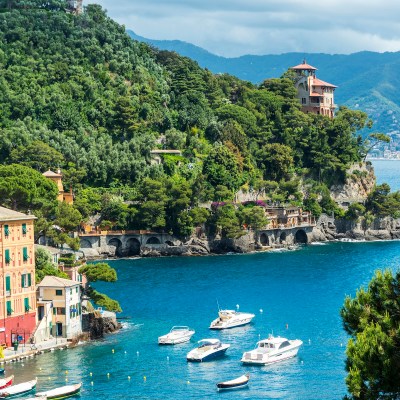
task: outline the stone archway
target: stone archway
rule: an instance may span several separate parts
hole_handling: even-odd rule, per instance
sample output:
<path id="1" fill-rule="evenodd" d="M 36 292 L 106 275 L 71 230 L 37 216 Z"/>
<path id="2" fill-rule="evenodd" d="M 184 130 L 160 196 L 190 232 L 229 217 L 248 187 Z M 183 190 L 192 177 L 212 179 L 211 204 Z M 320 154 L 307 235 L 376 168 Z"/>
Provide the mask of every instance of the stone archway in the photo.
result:
<path id="1" fill-rule="evenodd" d="M 308 242 L 308 238 L 306 232 L 302 229 L 300 229 L 296 232 L 294 240 L 296 242 L 294 243 L 307 244 Z"/>
<path id="2" fill-rule="evenodd" d="M 120 239 L 116 238 L 112 238 L 107 244 L 109 245 L 107 246 L 113 247 L 115 248 L 115 252 L 114 254 L 119 257 L 123 256 L 122 255 L 122 243 Z"/>
<path id="3" fill-rule="evenodd" d="M 135 238 L 129 238 L 126 243 L 126 255 L 129 256 L 133 256 L 140 255 L 140 245 L 141 247 L 139 240 Z"/>
<path id="4" fill-rule="evenodd" d="M 87 239 L 81 238 L 80 241 L 80 247 L 82 248 L 89 249 L 87 248 L 92 248 L 92 246 L 91 242 Z"/>
<path id="5" fill-rule="evenodd" d="M 151 237 L 146 241 L 146 245 L 162 244 L 160 242 L 160 241 L 157 237 L 153 236 Z"/>
<path id="6" fill-rule="evenodd" d="M 286 242 L 287 235 L 286 232 L 281 232 L 280 236 L 279 237 L 279 241 L 282 245 L 285 241 Z"/>
<path id="7" fill-rule="evenodd" d="M 260 242 L 262 246 L 268 246 L 269 244 L 269 239 L 267 234 L 266 233 L 262 233 L 260 236 Z"/>

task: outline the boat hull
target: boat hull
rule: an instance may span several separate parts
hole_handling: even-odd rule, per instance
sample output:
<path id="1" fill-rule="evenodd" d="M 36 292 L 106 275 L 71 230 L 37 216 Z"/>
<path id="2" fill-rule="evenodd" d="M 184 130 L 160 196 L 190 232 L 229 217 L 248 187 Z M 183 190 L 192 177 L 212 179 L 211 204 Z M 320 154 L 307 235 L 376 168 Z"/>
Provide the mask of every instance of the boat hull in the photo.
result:
<path id="1" fill-rule="evenodd" d="M 19 384 L 10 386 L 4 389 L 5 390 L 0 390 L 0 399 L 3 398 L 10 398 L 22 395 L 31 392 L 35 388 L 37 383 L 37 379 L 34 380 Z"/>
<path id="2" fill-rule="evenodd" d="M 62 387 L 44 392 L 38 393 L 37 392 L 36 397 L 45 397 L 47 400 L 52 399 L 56 400 L 57 399 L 62 399 L 70 397 L 75 395 L 79 393 L 81 388 L 82 384 L 77 384 L 75 385 L 71 385 Z"/>
<path id="3" fill-rule="evenodd" d="M 247 373 L 246 375 L 240 377 L 236 379 L 229 381 L 217 383 L 217 389 L 218 391 L 227 390 L 232 390 L 239 389 L 247 387 L 250 377 Z"/>
<path id="4" fill-rule="evenodd" d="M 210 329 L 214 330 L 218 330 L 229 329 L 242 326 L 250 323 L 254 317 L 255 316 L 250 316 L 252 317 L 249 317 L 234 321 L 228 321 L 225 323 L 218 324 L 218 319 L 212 322 L 210 326 Z"/>
<path id="5" fill-rule="evenodd" d="M 159 338 L 158 343 L 158 344 L 163 345 L 171 345 L 183 343 L 190 341 L 192 335 L 188 335 L 190 336 L 187 336 L 179 338 Z"/>
<path id="6" fill-rule="evenodd" d="M 193 356 L 189 355 L 188 354 L 187 361 L 192 362 L 203 362 L 208 361 L 224 356 L 228 347 L 225 348 L 221 349 L 220 349 L 204 355 L 198 355 L 194 354 Z"/>
<path id="7" fill-rule="evenodd" d="M 300 347 L 299 345 L 298 347 L 281 353 L 269 355 L 265 354 L 260 357 L 260 354 L 254 353 L 248 352 L 250 353 L 245 353 L 241 360 L 242 364 L 263 365 L 267 365 L 276 363 L 296 357 Z M 246 355 L 250 354 L 249 356 Z"/>

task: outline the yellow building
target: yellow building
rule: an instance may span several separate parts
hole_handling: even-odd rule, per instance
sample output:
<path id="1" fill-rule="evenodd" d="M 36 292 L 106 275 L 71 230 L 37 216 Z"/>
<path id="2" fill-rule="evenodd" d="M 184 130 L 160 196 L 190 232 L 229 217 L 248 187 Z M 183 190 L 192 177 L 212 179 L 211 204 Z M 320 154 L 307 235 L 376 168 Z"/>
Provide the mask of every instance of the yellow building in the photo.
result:
<path id="1" fill-rule="evenodd" d="M 36 217 L 0 207 L 0 265 L 1 275 L 0 298 L 0 344 L 10 345 L 17 340 L 24 342 L 28 341 L 36 326 L 36 302 L 35 279 L 34 222 Z"/>
<path id="2" fill-rule="evenodd" d="M 304 59 L 303 63 L 290 68 L 296 73 L 296 80 L 295 85 L 297 89 L 299 101 L 301 102 L 301 107 L 304 112 L 324 115 L 333 118 L 336 106 L 334 103 L 334 91 L 337 86 L 321 80 L 316 77 L 316 68 L 308 64 Z"/>
<path id="3" fill-rule="evenodd" d="M 47 171 L 43 173 L 43 176 L 53 181 L 57 186 L 59 192 L 58 195 L 57 199 L 62 202 L 63 201 L 69 204 L 73 204 L 73 196 L 72 187 L 70 187 L 70 191 L 65 193 L 62 181 L 62 175 L 60 170 L 59 169 L 56 173 L 50 170 Z"/>

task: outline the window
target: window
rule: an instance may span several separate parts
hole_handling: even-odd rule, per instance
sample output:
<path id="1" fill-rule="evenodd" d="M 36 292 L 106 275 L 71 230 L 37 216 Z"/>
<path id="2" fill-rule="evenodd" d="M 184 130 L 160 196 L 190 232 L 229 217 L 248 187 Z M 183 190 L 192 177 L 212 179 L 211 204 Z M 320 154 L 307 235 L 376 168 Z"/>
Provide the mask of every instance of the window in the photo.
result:
<path id="1" fill-rule="evenodd" d="M 56 296 L 62 296 L 63 295 L 62 290 L 57 290 L 56 288 Z"/>
<path id="2" fill-rule="evenodd" d="M 302 104 L 306 104 L 306 98 L 302 98 Z"/>
<path id="3" fill-rule="evenodd" d="M 65 308 L 63 307 L 57 307 L 57 315 L 65 315 Z"/>
<path id="4" fill-rule="evenodd" d="M 4 225 L 4 233 L 5 237 L 8 237 L 10 234 L 9 227 L 8 225 Z"/>
<path id="5" fill-rule="evenodd" d="M 11 294 L 11 278 L 10 276 L 6 276 L 6 295 L 10 296 Z"/>
<path id="6" fill-rule="evenodd" d="M 11 301 L 7 301 L 6 305 L 7 309 L 7 314 L 8 316 L 12 315 L 13 312 L 11 304 Z"/>
<path id="7" fill-rule="evenodd" d="M 22 274 L 21 277 L 21 284 L 22 288 L 30 287 L 32 284 L 31 279 L 31 275 L 30 273 L 28 274 Z"/>
<path id="8" fill-rule="evenodd" d="M 29 304 L 29 298 L 24 298 L 24 304 L 25 312 L 29 312 L 29 311 L 31 308 Z"/>
<path id="9" fill-rule="evenodd" d="M 23 225 L 22 223 L 22 235 L 26 235 L 27 233 L 27 226 L 25 222 Z"/>
<path id="10" fill-rule="evenodd" d="M 28 253 L 28 249 L 27 247 L 23 247 L 23 261 L 27 261 L 29 258 Z"/>
<path id="11" fill-rule="evenodd" d="M 7 249 L 5 251 L 5 263 L 8 264 L 9 264 L 11 260 L 10 251 L 11 250 Z"/>
<path id="12" fill-rule="evenodd" d="M 279 349 L 289 346 L 290 346 L 290 345 L 289 341 L 284 341 L 284 343 L 283 341 L 279 347 Z"/>

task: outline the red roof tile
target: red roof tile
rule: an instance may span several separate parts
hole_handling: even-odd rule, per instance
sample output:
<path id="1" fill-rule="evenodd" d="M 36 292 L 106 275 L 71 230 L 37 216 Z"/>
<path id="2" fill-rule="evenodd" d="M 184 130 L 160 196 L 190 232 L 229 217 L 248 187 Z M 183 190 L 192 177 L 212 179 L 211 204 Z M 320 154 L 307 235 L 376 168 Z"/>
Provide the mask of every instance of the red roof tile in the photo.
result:
<path id="1" fill-rule="evenodd" d="M 321 80 L 317 78 L 316 78 L 314 79 L 313 80 L 312 85 L 314 86 L 318 86 L 331 87 L 335 88 L 338 87 L 334 85 Z"/>
<path id="2" fill-rule="evenodd" d="M 292 69 L 295 70 L 316 70 L 318 69 L 306 63 L 303 63 L 296 66 L 290 68 Z"/>

